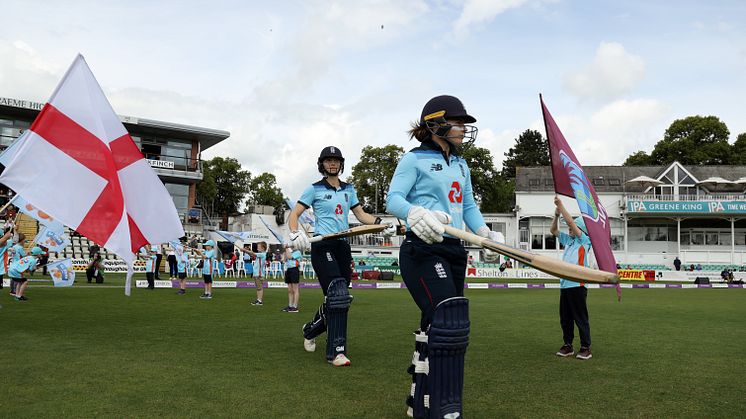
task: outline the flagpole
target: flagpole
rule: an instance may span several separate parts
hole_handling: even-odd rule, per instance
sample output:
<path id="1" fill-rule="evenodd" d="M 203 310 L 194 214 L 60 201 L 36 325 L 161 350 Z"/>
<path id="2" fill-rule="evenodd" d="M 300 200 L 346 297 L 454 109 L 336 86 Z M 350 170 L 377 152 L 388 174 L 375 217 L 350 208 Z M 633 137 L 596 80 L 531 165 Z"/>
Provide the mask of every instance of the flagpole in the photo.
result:
<path id="1" fill-rule="evenodd" d="M 7 209 L 18 197 L 20 195 L 16 194 L 14 197 L 9 200 L 6 204 L 1 207 L 0 208 L 0 213 L 1 213 Z"/>

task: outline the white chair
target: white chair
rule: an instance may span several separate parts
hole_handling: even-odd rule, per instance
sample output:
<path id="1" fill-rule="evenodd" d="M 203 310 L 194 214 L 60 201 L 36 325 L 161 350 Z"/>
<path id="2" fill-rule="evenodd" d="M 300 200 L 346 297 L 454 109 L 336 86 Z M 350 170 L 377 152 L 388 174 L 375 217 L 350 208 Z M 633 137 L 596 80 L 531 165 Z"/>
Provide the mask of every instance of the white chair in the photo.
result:
<path id="1" fill-rule="evenodd" d="M 246 276 L 245 263 L 242 259 L 239 259 L 234 263 L 236 276 L 241 276 L 241 273 L 243 273 L 243 276 Z"/>
<path id="2" fill-rule="evenodd" d="M 277 261 L 272 261 L 270 264 L 269 272 L 268 276 L 272 276 L 273 278 L 277 278 L 277 277 L 282 275 L 282 263 Z"/>
<path id="3" fill-rule="evenodd" d="M 189 263 L 188 275 L 190 276 L 194 276 L 199 277 L 201 273 L 201 270 L 197 267 L 200 261 L 196 259 L 190 258 Z"/>
<path id="4" fill-rule="evenodd" d="M 228 267 L 226 265 L 225 272 L 225 277 L 231 276 L 235 277 L 235 272 L 236 274 L 235 268 L 234 270 L 235 263 Z"/>
<path id="5" fill-rule="evenodd" d="M 216 258 L 213 261 L 213 275 L 212 273 L 213 278 L 218 278 L 222 275 L 220 275 L 219 267 L 219 263 Z"/>

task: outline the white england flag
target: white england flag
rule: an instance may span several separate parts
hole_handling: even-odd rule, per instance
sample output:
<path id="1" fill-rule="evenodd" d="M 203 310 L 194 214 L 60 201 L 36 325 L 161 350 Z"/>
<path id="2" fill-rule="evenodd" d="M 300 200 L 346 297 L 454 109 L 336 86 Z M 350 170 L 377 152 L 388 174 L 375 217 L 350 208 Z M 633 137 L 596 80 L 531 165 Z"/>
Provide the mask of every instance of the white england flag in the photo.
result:
<path id="1" fill-rule="evenodd" d="M 130 265 L 125 291 L 129 296 L 134 255 L 141 246 L 150 243 L 163 243 L 183 236 L 184 232 L 173 202 L 165 187 L 151 168 L 115 113 L 82 56 L 78 55 L 21 143 L 12 156 L 5 156 L 8 163 L 0 178 L 0 182 L 8 186 L 43 211 L 124 259 Z"/>

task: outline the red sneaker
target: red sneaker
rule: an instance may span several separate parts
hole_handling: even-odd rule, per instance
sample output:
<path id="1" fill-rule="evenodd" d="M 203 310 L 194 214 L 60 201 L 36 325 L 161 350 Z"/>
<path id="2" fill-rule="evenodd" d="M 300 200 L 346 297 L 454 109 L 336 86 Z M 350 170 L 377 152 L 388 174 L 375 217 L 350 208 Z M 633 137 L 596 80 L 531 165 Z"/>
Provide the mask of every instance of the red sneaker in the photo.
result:
<path id="1" fill-rule="evenodd" d="M 571 356 L 574 354 L 574 350 L 572 346 L 573 345 L 565 344 L 559 350 L 556 354 L 557 356 L 566 357 Z"/>

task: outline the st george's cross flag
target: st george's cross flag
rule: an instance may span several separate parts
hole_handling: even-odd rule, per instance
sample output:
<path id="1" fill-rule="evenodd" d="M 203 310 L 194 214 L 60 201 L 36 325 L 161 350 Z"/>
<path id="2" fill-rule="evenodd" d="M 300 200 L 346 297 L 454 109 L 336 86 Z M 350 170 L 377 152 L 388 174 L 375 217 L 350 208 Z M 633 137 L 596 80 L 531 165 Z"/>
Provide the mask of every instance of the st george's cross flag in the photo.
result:
<path id="1" fill-rule="evenodd" d="M 611 233 L 609 219 L 606 211 L 599 199 L 597 194 L 573 152 L 540 96 L 542 110 L 549 147 L 552 172 L 556 193 L 570 197 L 575 198 L 585 223 L 599 269 L 607 272 L 616 273 L 616 261 L 610 245 Z M 617 284 L 617 295 L 621 300 L 621 289 Z"/>
<path id="2" fill-rule="evenodd" d="M 165 187 L 151 168 L 115 113 L 82 56 L 78 55 L 19 145 L 11 156 L 5 156 L 6 168 L 0 176 L 0 182 L 8 186 L 44 212 L 125 260 L 129 266 L 125 291 L 128 296 L 131 288 L 132 266 L 137 250 L 147 243 L 163 243 L 183 236 L 184 232 L 172 199 Z"/>

